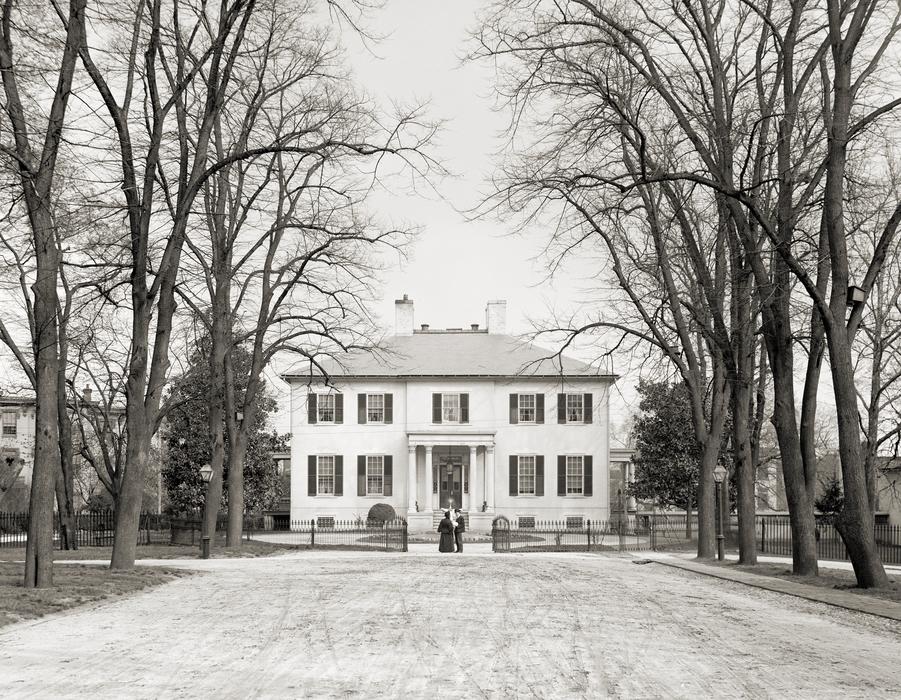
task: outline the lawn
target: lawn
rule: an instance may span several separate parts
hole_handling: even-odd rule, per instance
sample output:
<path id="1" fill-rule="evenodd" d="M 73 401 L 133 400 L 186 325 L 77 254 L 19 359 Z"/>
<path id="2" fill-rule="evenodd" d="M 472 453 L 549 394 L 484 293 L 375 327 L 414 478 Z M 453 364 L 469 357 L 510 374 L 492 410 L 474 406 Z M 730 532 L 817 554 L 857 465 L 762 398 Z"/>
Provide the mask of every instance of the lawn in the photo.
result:
<path id="1" fill-rule="evenodd" d="M 901 577 L 889 575 L 890 587 L 875 589 L 864 589 L 856 587 L 856 578 L 851 570 L 832 569 L 821 566 L 819 570 L 819 576 L 795 576 L 785 564 L 769 563 L 762 563 L 751 566 L 728 562 L 720 564 L 716 561 L 715 565 L 747 572 L 759 575 L 773 577 L 819 587 L 846 590 L 853 593 L 901 602 Z"/>
<path id="2" fill-rule="evenodd" d="M 122 596 L 153 586 L 159 585 L 192 573 L 187 571 L 154 567 L 140 567 L 130 572 L 113 572 L 103 567 L 92 565 L 62 565 L 54 568 L 54 584 L 53 588 L 27 589 L 22 586 L 24 563 L 0 562 L 0 627 L 22 621 L 34 619 L 63 610 L 113 597 Z"/>
<path id="3" fill-rule="evenodd" d="M 225 550 L 225 541 L 222 537 L 211 550 L 211 558 L 256 557 L 267 556 L 293 550 L 306 548 L 285 544 L 259 541 L 255 540 L 242 542 L 241 547 L 233 550 Z M 136 551 L 137 559 L 185 559 L 200 558 L 200 546 L 159 544 L 139 545 Z M 82 547 L 76 550 L 55 550 L 53 559 L 57 561 L 70 560 L 107 560 L 111 558 L 112 546 L 95 547 Z M 24 561 L 26 548 L 0 548 L 0 562 L 16 562 Z"/>

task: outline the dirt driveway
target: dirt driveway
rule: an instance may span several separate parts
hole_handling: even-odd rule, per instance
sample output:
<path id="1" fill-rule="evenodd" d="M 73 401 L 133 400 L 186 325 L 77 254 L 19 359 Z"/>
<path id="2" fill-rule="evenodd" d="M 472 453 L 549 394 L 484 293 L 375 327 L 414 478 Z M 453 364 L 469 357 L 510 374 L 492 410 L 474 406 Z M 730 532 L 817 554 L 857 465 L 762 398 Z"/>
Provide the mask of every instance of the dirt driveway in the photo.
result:
<path id="1" fill-rule="evenodd" d="M 636 565 L 628 557 L 571 554 L 497 555 L 486 553 L 434 556 L 430 548 L 408 554 L 309 552 L 275 558 L 197 562 L 205 572 L 126 599 L 4 629 L 0 634 L 0 697 L 219 698 L 272 697 L 407 697 L 411 698 L 536 697 L 896 697 L 901 684 L 901 628 L 894 623 L 654 565 Z"/>

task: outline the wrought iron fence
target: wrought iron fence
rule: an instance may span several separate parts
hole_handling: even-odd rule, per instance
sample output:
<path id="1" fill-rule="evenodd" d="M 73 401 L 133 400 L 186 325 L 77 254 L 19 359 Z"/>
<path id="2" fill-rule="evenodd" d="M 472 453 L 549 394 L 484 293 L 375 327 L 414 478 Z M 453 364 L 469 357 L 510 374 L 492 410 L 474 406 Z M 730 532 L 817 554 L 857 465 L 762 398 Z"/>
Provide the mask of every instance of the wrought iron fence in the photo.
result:
<path id="1" fill-rule="evenodd" d="M 288 530 L 258 530 L 248 533 L 248 538 L 254 540 L 309 548 L 375 550 L 402 552 L 408 551 L 408 525 L 405 519 L 397 519 L 386 522 L 346 521 L 330 521 L 317 524 L 317 520 L 301 521 L 292 521 Z"/>
<path id="2" fill-rule="evenodd" d="M 760 554 L 792 556 L 792 540 L 790 519 L 782 517 L 757 516 L 756 528 Z M 815 532 L 818 558 L 824 560 L 849 560 L 846 548 L 836 528 L 829 521 L 818 519 Z M 884 564 L 901 564 L 901 526 L 877 523 L 873 527 L 877 550 Z"/>
<path id="3" fill-rule="evenodd" d="M 105 511 L 84 511 L 77 514 L 75 518 L 74 544 L 78 547 L 103 546 L 112 546 L 115 530 L 115 516 L 113 510 Z M 19 548 L 26 546 L 29 515 L 25 513 L 0 513 L 0 547 Z M 170 539 L 170 516 L 163 514 L 142 513 L 140 517 L 137 544 L 142 545 L 161 543 L 168 543 Z M 53 523 L 53 539 L 55 544 L 63 546 L 64 542 L 61 536 L 61 524 L 59 518 L 55 517 Z"/>
<path id="4" fill-rule="evenodd" d="M 655 531 L 652 520 L 625 517 L 606 521 L 596 521 L 586 520 L 582 526 L 575 527 L 565 521 L 535 521 L 534 526 L 522 527 L 513 525 L 504 517 L 496 519 L 492 525 L 492 549 L 496 552 L 630 551 L 646 551 L 655 548 Z"/>

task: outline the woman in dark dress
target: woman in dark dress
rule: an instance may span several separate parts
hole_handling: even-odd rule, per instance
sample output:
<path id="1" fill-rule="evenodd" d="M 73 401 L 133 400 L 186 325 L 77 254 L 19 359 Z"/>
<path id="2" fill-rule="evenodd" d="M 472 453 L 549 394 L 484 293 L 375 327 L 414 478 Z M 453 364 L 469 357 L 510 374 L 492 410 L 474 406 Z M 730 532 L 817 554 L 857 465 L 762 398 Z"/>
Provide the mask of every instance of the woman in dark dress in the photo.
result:
<path id="1" fill-rule="evenodd" d="M 454 526 L 451 520 L 449 511 L 445 511 L 444 517 L 440 522 L 437 529 L 440 536 L 439 543 L 439 552 L 445 553 L 450 552 L 454 552 Z"/>

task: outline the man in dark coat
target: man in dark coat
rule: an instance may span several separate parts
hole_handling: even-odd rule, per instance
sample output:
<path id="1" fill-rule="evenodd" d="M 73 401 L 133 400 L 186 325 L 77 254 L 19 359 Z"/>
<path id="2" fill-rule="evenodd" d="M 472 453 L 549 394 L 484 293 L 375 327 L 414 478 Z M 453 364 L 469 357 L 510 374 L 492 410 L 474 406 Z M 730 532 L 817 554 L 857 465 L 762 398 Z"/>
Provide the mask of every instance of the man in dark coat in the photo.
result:
<path id="1" fill-rule="evenodd" d="M 440 522 L 437 529 L 440 536 L 439 541 L 439 552 L 445 553 L 454 552 L 454 525 L 450 518 L 450 511 L 444 511 L 444 517 Z"/>
<path id="2" fill-rule="evenodd" d="M 456 548 L 456 553 L 461 553 L 463 548 L 463 532 L 465 532 L 465 519 L 459 508 L 454 510 L 456 526 L 454 533 Z"/>

